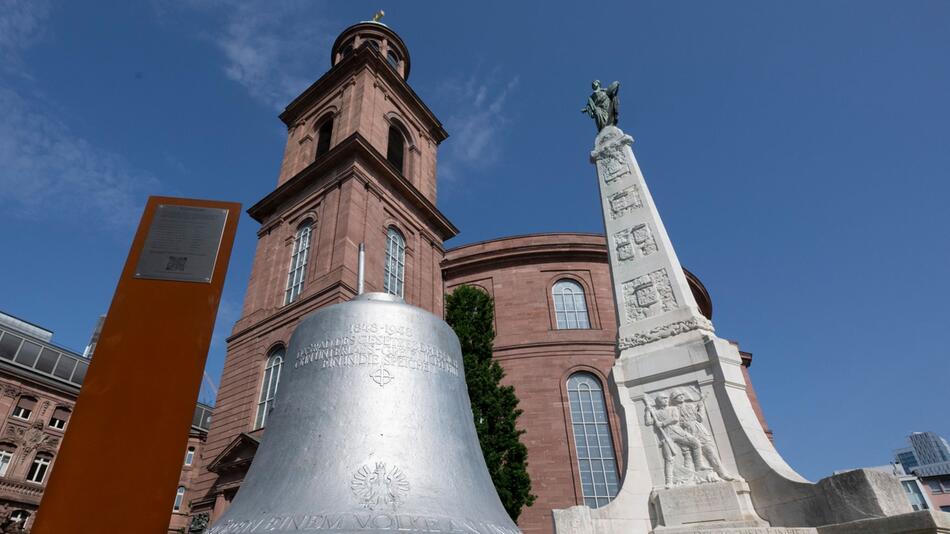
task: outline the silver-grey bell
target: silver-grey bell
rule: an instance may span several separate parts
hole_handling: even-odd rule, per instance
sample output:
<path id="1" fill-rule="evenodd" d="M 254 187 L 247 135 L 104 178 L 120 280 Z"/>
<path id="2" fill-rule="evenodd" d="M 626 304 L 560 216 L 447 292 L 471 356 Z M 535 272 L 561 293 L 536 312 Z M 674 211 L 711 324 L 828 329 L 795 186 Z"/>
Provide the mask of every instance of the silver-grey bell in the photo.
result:
<path id="1" fill-rule="evenodd" d="M 386 531 L 503 534 L 519 533 L 500 502 L 482 456 L 472 418 L 458 338 L 443 320 L 387 294 L 369 293 L 345 303 L 318 310 L 303 320 L 292 336 L 274 408 L 269 415 L 261 446 L 233 503 L 208 534 L 255 533 L 293 533 L 309 531 L 361 532 Z"/>

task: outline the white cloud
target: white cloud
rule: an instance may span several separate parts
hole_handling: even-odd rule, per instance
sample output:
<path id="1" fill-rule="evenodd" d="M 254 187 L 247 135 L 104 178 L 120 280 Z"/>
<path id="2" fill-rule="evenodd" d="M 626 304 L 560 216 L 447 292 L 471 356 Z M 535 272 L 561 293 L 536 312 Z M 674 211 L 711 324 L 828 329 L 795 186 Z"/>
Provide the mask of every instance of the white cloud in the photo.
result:
<path id="1" fill-rule="evenodd" d="M 512 92 L 518 87 L 518 77 L 513 78 L 504 83 L 497 83 L 495 75 L 485 76 L 474 74 L 466 79 L 451 80 L 442 85 L 439 97 L 453 111 L 444 123 L 451 136 L 443 146 L 444 150 L 440 155 L 440 175 L 448 181 L 456 180 L 463 167 L 478 168 L 494 163 L 500 152 L 501 133 L 510 122 L 506 108 L 506 104 Z"/>
<path id="2" fill-rule="evenodd" d="M 0 61 L 4 70 L 9 71 L 19 70 L 21 66 L 21 55 L 24 50 L 34 43 L 42 36 L 45 20 L 49 14 L 49 3 L 45 0 L 0 0 Z"/>
<path id="3" fill-rule="evenodd" d="M 0 208 L 4 214 L 35 220 L 56 220 L 68 215 L 89 215 L 101 224 L 129 228 L 138 220 L 148 187 L 154 187 L 157 181 L 146 174 L 135 172 L 120 156 L 96 147 L 84 139 L 72 134 L 68 126 L 44 111 L 50 105 L 13 88 L 12 79 L 0 77 L 0 199 Z M 13 74 L 28 86 L 33 85 L 22 61 L 22 54 L 40 39 L 45 30 L 45 23 L 50 14 L 50 4 L 44 0 L 0 0 L 0 59 L 3 73 Z"/>
<path id="4" fill-rule="evenodd" d="M 136 172 L 118 155 L 99 149 L 84 139 L 71 134 L 66 125 L 37 109 L 38 105 L 22 97 L 11 89 L 0 86 L 0 164 L 0 205 L 5 213 L 25 218 L 41 220 L 57 219 L 63 214 L 93 216 L 98 222 L 127 228 L 138 220 L 148 190 L 157 186 L 157 181 L 146 174 Z"/>
<path id="5" fill-rule="evenodd" d="M 223 19 L 222 28 L 211 31 L 211 39 L 224 55 L 226 61 L 223 70 L 227 77 L 244 87 L 252 97 L 271 108 L 282 109 L 312 83 L 328 66 L 328 50 L 335 36 L 315 11 L 321 5 L 311 1 L 293 0 L 278 2 L 243 2 L 231 0 L 191 0 L 191 8 L 209 11 Z"/>

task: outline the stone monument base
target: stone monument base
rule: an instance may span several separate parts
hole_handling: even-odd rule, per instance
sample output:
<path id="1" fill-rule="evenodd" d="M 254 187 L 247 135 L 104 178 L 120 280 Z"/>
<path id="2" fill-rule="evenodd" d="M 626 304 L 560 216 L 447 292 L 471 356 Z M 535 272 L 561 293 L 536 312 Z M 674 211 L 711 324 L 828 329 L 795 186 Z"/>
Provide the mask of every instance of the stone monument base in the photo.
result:
<path id="1" fill-rule="evenodd" d="M 756 513 L 752 504 L 749 486 L 745 481 L 735 480 L 653 490 L 650 500 L 657 522 L 655 532 L 674 533 L 683 530 L 693 531 L 697 528 L 760 527 L 767 527 L 768 523 L 761 519 Z"/>

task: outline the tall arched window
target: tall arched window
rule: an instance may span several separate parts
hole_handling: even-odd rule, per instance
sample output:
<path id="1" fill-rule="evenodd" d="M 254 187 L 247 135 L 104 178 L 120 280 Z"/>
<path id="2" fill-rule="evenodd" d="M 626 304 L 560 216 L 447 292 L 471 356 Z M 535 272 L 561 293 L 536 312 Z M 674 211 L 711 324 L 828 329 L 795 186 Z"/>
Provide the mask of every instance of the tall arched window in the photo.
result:
<path id="1" fill-rule="evenodd" d="M 387 160 L 396 167 L 400 174 L 404 174 L 404 164 L 405 138 L 399 129 L 394 125 L 390 125 L 388 135 Z"/>
<path id="2" fill-rule="evenodd" d="M 52 462 L 52 455 L 45 453 L 38 453 L 35 457 L 26 477 L 28 481 L 33 483 L 42 484 Z"/>
<path id="3" fill-rule="evenodd" d="M 0 444 L 0 477 L 5 476 L 10 465 L 16 450 L 16 446 L 8 443 Z"/>
<path id="4" fill-rule="evenodd" d="M 272 351 L 266 362 L 257 413 L 255 424 L 255 430 L 265 426 L 267 414 L 273 406 L 276 393 L 278 388 L 285 349 L 281 346 Z"/>
<path id="5" fill-rule="evenodd" d="M 195 447 L 188 447 L 186 453 L 184 463 L 185 466 L 191 466 L 193 462 L 196 450 Z"/>
<path id="6" fill-rule="evenodd" d="M 176 495 L 173 507 L 173 511 L 180 511 L 183 503 L 183 499 L 185 494 L 186 488 L 183 486 L 179 486 L 176 491 Z"/>
<path id="7" fill-rule="evenodd" d="M 588 372 L 579 372 L 571 375 L 567 382 L 574 439 L 583 494 L 586 505 L 595 508 L 608 504 L 616 495 L 619 483 L 617 465 L 601 382 L 596 376 Z"/>
<path id="8" fill-rule="evenodd" d="M 384 292 L 401 297 L 404 297 L 405 255 L 405 240 L 402 234 L 394 227 L 389 227 L 388 232 L 386 256 L 384 275 Z"/>
<path id="9" fill-rule="evenodd" d="M 294 241 L 292 254 L 285 297 L 285 305 L 293 302 L 301 293 L 304 286 L 306 266 L 307 264 L 311 238 L 312 228 L 312 221 L 308 220 L 299 226 Z"/>
<path id="10" fill-rule="evenodd" d="M 553 294 L 556 318 L 556 329 L 590 329 L 590 324 L 583 289 L 580 284 L 572 280 L 562 278 L 553 287 Z"/>
<path id="11" fill-rule="evenodd" d="M 333 128 L 333 117 L 329 116 L 319 126 L 317 134 L 317 147 L 315 156 L 319 157 L 329 151 Z"/>

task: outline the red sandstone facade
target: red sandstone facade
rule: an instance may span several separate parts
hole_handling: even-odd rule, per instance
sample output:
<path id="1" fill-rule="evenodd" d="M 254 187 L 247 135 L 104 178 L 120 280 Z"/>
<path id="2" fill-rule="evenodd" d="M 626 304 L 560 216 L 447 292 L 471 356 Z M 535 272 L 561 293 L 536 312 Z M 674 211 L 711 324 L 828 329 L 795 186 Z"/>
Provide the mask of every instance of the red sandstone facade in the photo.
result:
<path id="1" fill-rule="evenodd" d="M 522 439 L 528 449 L 528 467 L 537 501 L 523 512 L 517 523 L 527 533 L 550 533 L 553 527 L 552 510 L 584 503 L 567 391 L 567 379 L 576 372 L 593 373 L 608 392 L 605 399 L 619 472 L 623 472 L 623 435 L 620 430 L 615 401 L 609 393 L 609 376 L 615 361 L 617 326 L 605 237 L 599 235 L 558 233 L 503 238 L 448 250 L 443 266 L 446 293 L 463 284 L 479 286 L 488 292 L 495 300 L 496 334 L 494 354 L 506 372 L 505 382 L 514 387 L 524 413 L 518 421 L 525 433 Z M 590 325 L 589 329 L 557 329 L 553 287 L 560 280 L 573 280 L 583 288 Z M 695 276 L 687 271 L 687 279 L 703 314 L 711 319 L 712 304 L 707 291 Z M 752 354 L 742 353 L 749 394 L 763 425 L 768 430 L 747 375 Z"/>
<path id="2" fill-rule="evenodd" d="M 581 234 L 554 234 L 504 238 L 443 251 L 443 242 L 458 232 L 436 208 L 436 147 L 448 134 L 406 82 L 409 72 L 408 51 L 399 36 L 381 24 L 360 23 L 344 31 L 333 46 L 330 70 L 288 106 L 281 116 L 288 128 L 288 141 L 275 190 L 248 211 L 260 224 L 258 244 L 242 312 L 230 338 L 213 421 L 200 460 L 197 479 L 184 498 L 199 524 L 219 518 L 234 497 L 259 444 L 276 355 L 286 347 L 293 329 L 305 315 L 321 307 L 348 300 L 356 295 L 358 244 L 366 243 L 365 291 L 384 291 L 390 229 L 405 237 L 404 300 L 441 316 L 444 294 L 463 284 L 479 285 L 494 297 L 496 306 L 495 353 L 521 401 L 529 465 L 537 501 L 520 515 L 519 526 L 527 533 L 552 532 L 551 510 L 584 503 L 566 393 L 566 380 L 577 371 L 591 372 L 606 387 L 615 358 L 617 326 L 604 236 Z M 585 293 L 590 329 L 557 329 L 552 286 L 563 278 L 578 283 Z M 613 398 L 607 391 L 606 407 L 618 463 L 623 461 L 623 443 Z M 702 312 L 711 317 L 711 300 L 697 278 L 687 275 Z M 295 273 L 301 248 L 308 251 L 300 277 Z M 299 295 L 290 291 L 301 280 Z M 395 130 L 399 149 L 393 152 Z"/>

